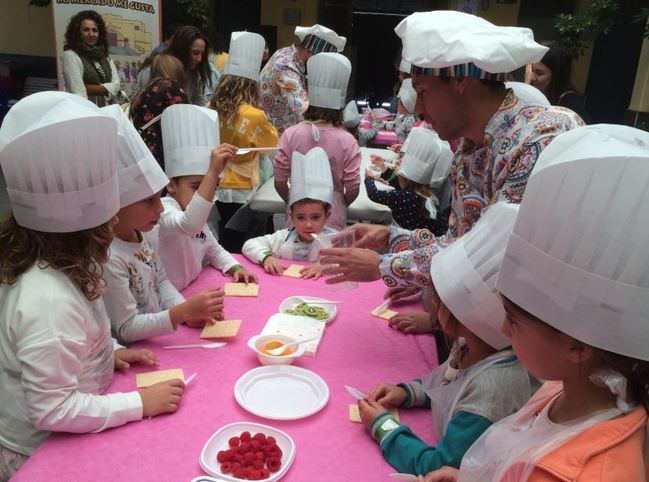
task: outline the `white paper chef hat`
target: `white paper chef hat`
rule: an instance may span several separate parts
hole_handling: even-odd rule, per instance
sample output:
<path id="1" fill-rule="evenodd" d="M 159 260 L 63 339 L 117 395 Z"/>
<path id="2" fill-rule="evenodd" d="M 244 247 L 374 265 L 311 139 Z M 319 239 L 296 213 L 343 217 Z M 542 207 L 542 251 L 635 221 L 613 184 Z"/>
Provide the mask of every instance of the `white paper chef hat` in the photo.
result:
<path id="1" fill-rule="evenodd" d="M 414 114 L 417 94 L 412 85 L 412 78 L 408 78 L 403 80 L 402 84 L 398 93 L 398 97 L 404 107 L 410 114 Z"/>
<path id="2" fill-rule="evenodd" d="M 323 52 L 340 52 L 344 49 L 346 42 L 346 38 L 338 35 L 335 31 L 321 25 L 316 24 L 310 27 L 305 27 L 299 26 L 295 28 L 295 34 L 300 40 L 302 45 L 313 54 L 317 54 Z"/>
<path id="3" fill-rule="evenodd" d="M 343 111 L 343 122 L 345 126 L 350 129 L 356 128 L 360 125 L 361 119 L 356 102 L 357 101 L 351 100 L 345 107 Z"/>
<path id="4" fill-rule="evenodd" d="M 166 175 L 170 178 L 188 175 L 205 175 L 209 169 L 211 152 L 215 148 L 220 144 L 218 115 L 216 111 L 195 105 L 183 104 L 176 104 L 165 108 L 161 120 Z"/>
<path id="5" fill-rule="evenodd" d="M 532 30 L 526 28 L 497 26 L 480 17 L 456 11 L 439 10 L 428 12 L 416 12 L 407 17 L 398 24 L 395 31 L 402 40 L 403 46 L 402 57 L 412 63 L 412 74 L 452 77 L 471 77 L 484 79 L 503 80 L 508 73 L 531 62 L 539 62 L 549 48 L 534 42 Z"/>
<path id="6" fill-rule="evenodd" d="M 512 89 L 515 95 L 526 104 L 537 106 L 550 106 L 550 103 L 545 95 L 537 88 L 529 84 L 521 82 L 505 82 L 505 86 Z"/>
<path id="7" fill-rule="evenodd" d="M 418 183 L 438 187 L 450 176 L 451 163 L 453 155 L 448 142 L 441 140 L 436 132 L 422 127 L 414 127 L 410 132 L 404 144 L 405 150 L 403 158 L 396 173 Z"/>
<path id="8" fill-rule="evenodd" d="M 411 63 L 402 58 L 399 65 L 399 71 L 402 72 L 409 74 L 411 73 L 411 69 L 412 67 Z"/>
<path id="9" fill-rule="evenodd" d="M 501 330 L 506 315 L 496 289 L 496 283 L 507 243 L 516 219 L 519 207 L 515 204 L 500 202 L 488 208 L 469 232 L 435 255 L 432 259 L 430 270 L 432 281 L 441 300 L 455 317 L 472 332 L 495 349 L 500 350 L 510 345 L 510 341 Z"/>
<path id="10" fill-rule="evenodd" d="M 116 121 L 103 115 L 95 105 L 82 97 L 63 92 L 41 92 L 29 96 L 19 102 L 9 111 L 0 129 L 0 164 L 5 177 L 13 214 L 18 224 L 35 231 L 62 233 L 74 232 L 96 227 L 110 220 L 119 211 L 119 196 L 116 159 L 117 129 Z"/>
<path id="11" fill-rule="evenodd" d="M 126 117 L 118 105 L 114 104 L 99 109 L 106 115 L 116 120 L 118 127 L 118 134 L 116 155 L 118 163 L 118 173 L 120 197 L 120 206 L 124 207 L 146 198 L 160 191 L 168 184 L 169 180 L 132 124 Z"/>
<path id="12" fill-rule="evenodd" d="M 348 58 L 341 54 L 335 53 L 322 53 L 310 57 L 307 62 L 308 82 L 308 91 L 309 105 L 316 107 L 339 109 L 344 108 L 348 83 L 351 73 L 351 64 Z"/>
<path id="13" fill-rule="evenodd" d="M 649 226 L 646 207 L 649 202 L 649 133 L 624 126 L 603 124 L 581 127 L 558 136 L 541 154 L 527 184 L 518 219 L 508 243 L 497 288 L 507 298 L 547 324 L 587 344 L 619 354 L 649 361 L 649 330 L 646 323 L 649 310 Z"/>
<path id="14" fill-rule="evenodd" d="M 265 41 L 263 37 L 256 33 L 242 31 L 244 32 L 232 32 L 230 41 L 229 54 L 227 62 L 224 69 L 224 74 L 234 75 L 258 81 L 261 64 L 265 45 Z"/>
<path id="15" fill-rule="evenodd" d="M 333 183 L 330 164 L 326 152 L 320 147 L 314 147 L 304 155 L 296 151 L 292 154 L 289 199 L 289 206 L 291 206 L 296 202 L 306 198 L 319 200 L 327 203 L 331 206 L 333 203 Z"/>

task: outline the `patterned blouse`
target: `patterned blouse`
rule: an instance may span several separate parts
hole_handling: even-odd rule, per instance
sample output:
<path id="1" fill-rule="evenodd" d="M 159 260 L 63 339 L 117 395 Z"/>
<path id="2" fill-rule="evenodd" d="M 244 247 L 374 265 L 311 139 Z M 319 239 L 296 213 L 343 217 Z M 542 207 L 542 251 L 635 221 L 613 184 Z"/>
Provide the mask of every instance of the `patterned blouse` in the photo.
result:
<path id="1" fill-rule="evenodd" d="M 297 58 L 297 48 L 292 45 L 275 52 L 263 69 L 260 74 L 261 106 L 280 135 L 289 127 L 299 123 L 303 120 L 302 114 L 308 108 L 307 82 L 305 71 L 305 64 Z"/>
<path id="2" fill-rule="evenodd" d="M 154 83 L 147 88 L 141 95 L 139 104 L 132 111 L 132 117 L 134 126 L 139 130 L 142 126 L 163 112 L 168 106 L 176 104 L 188 104 L 188 99 L 186 93 L 176 80 L 163 79 Z M 164 159 L 161 126 L 160 120 L 153 124 L 153 125 L 140 134 L 147 146 L 162 168 L 164 169 Z"/>
<path id="3" fill-rule="evenodd" d="M 541 152 L 557 135 L 584 124 L 581 118 L 570 110 L 556 106 L 544 107 L 527 105 L 515 96 L 512 90 L 508 88 L 508 92 L 498 110 L 487 124 L 483 146 L 477 146 L 468 139 L 462 139 L 451 165 L 452 198 L 448 232 L 443 236 L 437 237 L 427 229 L 409 231 L 393 226 L 388 247 L 389 253 L 382 256 L 379 266 L 383 280 L 388 287 L 414 285 L 428 288 L 431 284 L 429 269 L 432 257 L 439 251 L 470 230 L 485 207 L 499 201 L 521 203 L 527 181 Z"/>

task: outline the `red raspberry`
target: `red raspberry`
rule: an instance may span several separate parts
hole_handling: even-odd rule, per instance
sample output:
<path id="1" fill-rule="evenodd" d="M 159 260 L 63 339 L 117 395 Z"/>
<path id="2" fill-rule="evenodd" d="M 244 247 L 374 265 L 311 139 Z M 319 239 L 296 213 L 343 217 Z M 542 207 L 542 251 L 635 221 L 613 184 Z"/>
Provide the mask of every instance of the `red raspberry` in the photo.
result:
<path id="1" fill-rule="evenodd" d="M 258 472 L 252 467 L 248 467 L 246 470 L 248 479 L 252 480 L 256 480 L 252 477 L 254 477 L 255 472 Z"/>
<path id="2" fill-rule="evenodd" d="M 262 468 L 260 471 L 260 480 L 266 479 L 269 478 L 270 474 L 269 470 L 266 468 Z"/>
<path id="3" fill-rule="evenodd" d="M 248 477 L 249 475 L 249 480 L 260 480 L 261 478 L 261 471 L 257 469 L 255 469 L 251 472 L 249 472 Z"/>
<path id="4" fill-rule="evenodd" d="M 233 472 L 232 471 L 232 463 L 230 462 L 225 462 L 221 464 L 220 469 L 221 467 L 221 472 L 225 474 Z"/>
<path id="5" fill-rule="evenodd" d="M 243 454 L 239 453 L 237 453 L 233 455 L 233 457 L 232 461 L 235 461 L 241 463 L 243 462 L 243 458 L 244 458 Z"/>
<path id="6" fill-rule="evenodd" d="M 256 459 L 256 460 L 253 461 L 253 464 L 252 464 L 255 469 L 263 469 L 265 464 L 264 461 Z"/>
<path id="7" fill-rule="evenodd" d="M 246 479 L 247 477 L 247 471 L 244 469 L 242 468 L 238 470 L 233 472 L 233 476 L 236 478 L 241 479 Z"/>
<path id="8" fill-rule="evenodd" d="M 278 457 L 270 457 L 267 461 L 267 465 L 270 472 L 278 472 L 281 466 L 281 459 Z"/>
<path id="9" fill-rule="evenodd" d="M 252 448 L 252 449 L 256 451 L 260 449 L 261 445 L 261 443 L 259 440 L 253 439 L 252 441 L 251 439 L 250 445 Z"/>
<path id="10" fill-rule="evenodd" d="M 226 451 L 219 451 L 216 458 L 217 460 L 217 462 L 222 463 L 227 461 Z"/>
<path id="11" fill-rule="evenodd" d="M 228 443 L 230 447 L 235 447 L 239 446 L 240 442 L 240 441 L 239 437 L 233 437 L 229 439 Z"/>
<path id="12" fill-rule="evenodd" d="M 239 447 L 241 453 L 245 453 L 251 450 L 251 446 L 249 442 L 242 442 Z"/>
<path id="13" fill-rule="evenodd" d="M 264 443 L 266 440 L 266 435 L 262 433 L 256 433 L 253 438 L 253 439 L 257 440 L 262 443 Z"/>
<path id="14" fill-rule="evenodd" d="M 266 444 L 269 445 L 276 445 L 276 439 L 274 437 L 270 436 L 266 438 Z"/>
<path id="15" fill-rule="evenodd" d="M 233 473 L 241 469 L 242 467 L 240 463 L 238 462 L 233 462 L 232 465 L 232 471 Z"/>
<path id="16" fill-rule="evenodd" d="M 243 457 L 243 461 L 244 465 L 252 465 L 252 464 L 256 459 L 256 457 L 254 453 L 252 452 L 246 452 Z"/>
<path id="17" fill-rule="evenodd" d="M 248 442 L 252 439 L 250 432 L 246 431 L 245 431 L 241 433 L 240 437 L 241 441 Z"/>
<path id="18" fill-rule="evenodd" d="M 257 452 L 255 452 L 255 458 L 260 461 L 265 462 L 266 458 L 266 456 L 263 452 L 259 451 Z"/>

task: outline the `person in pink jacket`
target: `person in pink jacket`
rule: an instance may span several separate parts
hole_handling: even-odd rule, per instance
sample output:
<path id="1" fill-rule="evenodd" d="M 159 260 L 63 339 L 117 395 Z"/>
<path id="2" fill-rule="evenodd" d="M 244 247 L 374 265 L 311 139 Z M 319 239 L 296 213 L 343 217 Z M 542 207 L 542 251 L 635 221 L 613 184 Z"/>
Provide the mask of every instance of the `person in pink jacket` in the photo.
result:
<path id="1" fill-rule="evenodd" d="M 642 206 L 646 203 L 649 190 L 649 133 L 625 126 L 591 125 L 560 135 L 539 157 L 506 248 L 497 284 L 507 314 L 503 328 L 521 362 L 539 379 L 548 381 L 521 410 L 489 428 L 465 453 L 459 471 L 447 467 L 426 475 L 426 481 L 488 482 L 647 481 L 647 413 L 649 402 L 649 335 L 647 320 L 649 301 L 649 229 Z"/>

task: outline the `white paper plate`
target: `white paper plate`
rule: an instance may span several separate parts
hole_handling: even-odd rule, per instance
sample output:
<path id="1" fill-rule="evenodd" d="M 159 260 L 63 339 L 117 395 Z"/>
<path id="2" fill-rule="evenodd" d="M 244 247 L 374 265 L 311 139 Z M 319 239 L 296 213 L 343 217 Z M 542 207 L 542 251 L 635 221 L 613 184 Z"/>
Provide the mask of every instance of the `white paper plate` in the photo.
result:
<path id="1" fill-rule="evenodd" d="M 264 480 L 270 482 L 278 480 L 288 471 L 294 459 L 296 447 L 294 442 L 289 435 L 275 428 L 261 424 L 249 422 L 237 422 L 225 426 L 221 428 L 209 438 L 202 450 L 199 458 L 199 462 L 203 470 L 207 473 L 221 480 L 231 482 L 240 482 L 242 479 L 233 478 L 231 474 L 223 474 L 220 470 L 220 464 L 216 459 L 218 451 L 229 449 L 228 441 L 231 437 L 238 436 L 244 431 L 249 431 L 253 435 L 258 432 L 263 433 L 268 436 L 273 436 L 282 451 L 282 464 L 279 471 L 274 473 L 271 472 L 270 477 Z"/>
<path id="2" fill-rule="evenodd" d="M 329 400 L 329 390 L 324 380 L 314 373 L 308 370 L 290 365 L 274 365 L 261 367 L 251 370 L 240 377 L 233 388 L 236 401 L 246 410 L 261 417 L 277 420 L 292 420 L 307 417 L 321 410 Z"/>
<path id="3" fill-rule="evenodd" d="M 289 297 L 282 301 L 279 307 L 279 312 L 283 314 L 285 309 L 292 309 L 296 306 L 303 302 L 299 300 L 295 297 Z M 316 305 L 321 307 L 329 313 L 329 317 L 325 319 L 315 321 L 321 321 L 327 323 L 333 320 L 337 315 L 337 305 L 333 304 L 324 304 L 322 305 Z M 331 301 L 327 299 L 309 296 L 297 295 L 300 298 L 307 301 Z"/>

